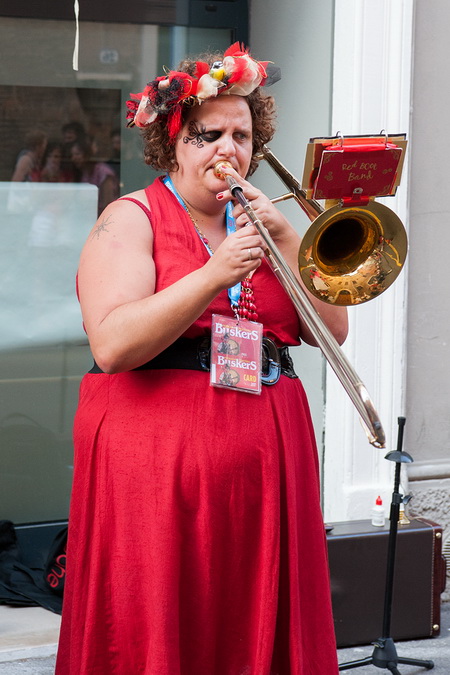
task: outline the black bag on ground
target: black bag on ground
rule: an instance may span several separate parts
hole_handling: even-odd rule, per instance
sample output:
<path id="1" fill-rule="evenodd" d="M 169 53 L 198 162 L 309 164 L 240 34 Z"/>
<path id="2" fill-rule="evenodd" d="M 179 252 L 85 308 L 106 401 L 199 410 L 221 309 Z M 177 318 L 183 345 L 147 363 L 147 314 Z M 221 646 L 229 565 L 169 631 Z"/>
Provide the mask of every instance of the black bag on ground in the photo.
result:
<path id="1" fill-rule="evenodd" d="M 21 552 L 18 544 L 16 531 L 12 522 L 7 520 L 0 520 L 0 604 L 5 604 L 13 606 L 40 606 L 61 615 L 62 607 L 62 598 L 51 592 L 44 576 L 42 567 L 30 567 L 24 564 Z"/>

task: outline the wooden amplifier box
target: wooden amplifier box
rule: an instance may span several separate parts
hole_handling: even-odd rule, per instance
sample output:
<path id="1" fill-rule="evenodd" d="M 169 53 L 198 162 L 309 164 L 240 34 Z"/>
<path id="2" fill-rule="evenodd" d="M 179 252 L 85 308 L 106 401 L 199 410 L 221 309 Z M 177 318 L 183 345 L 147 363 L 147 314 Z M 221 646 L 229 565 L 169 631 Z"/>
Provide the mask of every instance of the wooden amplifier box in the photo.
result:
<path id="1" fill-rule="evenodd" d="M 370 520 L 329 523 L 326 528 L 333 527 L 327 533 L 332 599 L 337 646 L 342 647 L 370 644 L 382 635 L 389 532 L 390 522 L 387 518 L 384 527 L 373 527 Z M 437 524 L 422 518 L 410 518 L 410 524 L 398 525 L 391 621 L 391 637 L 395 640 L 405 640 L 437 636 L 440 631 L 440 596 L 445 588 L 446 564 L 442 554 L 442 528 Z"/>

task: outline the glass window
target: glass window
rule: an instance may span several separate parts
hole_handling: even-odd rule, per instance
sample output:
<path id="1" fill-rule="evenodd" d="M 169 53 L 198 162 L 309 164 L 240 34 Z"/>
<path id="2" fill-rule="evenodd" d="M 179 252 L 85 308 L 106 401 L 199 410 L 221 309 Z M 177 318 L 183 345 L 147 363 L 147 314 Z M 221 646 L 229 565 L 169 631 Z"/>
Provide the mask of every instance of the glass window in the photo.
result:
<path id="1" fill-rule="evenodd" d="M 75 291 L 76 270 L 81 247 L 97 217 L 98 209 L 111 199 L 149 184 L 156 174 L 143 163 L 139 132 L 125 126 L 125 103 L 131 92 L 141 92 L 148 80 L 163 72 L 163 66 L 174 68 L 182 56 L 209 49 L 225 49 L 233 39 L 229 29 L 194 28 L 115 23 L 85 22 L 80 23 L 79 70 L 72 70 L 75 30 L 75 21 L 3 18 L 0 24 L 1 61 L 0 66 L 0 216 L 2 243 L 0 257 L 0 514 L 17 524 L 67 519 L 72 471 L 72 425 L 81 377 L 91 366 L 91 358 L 83 328 Z"/>

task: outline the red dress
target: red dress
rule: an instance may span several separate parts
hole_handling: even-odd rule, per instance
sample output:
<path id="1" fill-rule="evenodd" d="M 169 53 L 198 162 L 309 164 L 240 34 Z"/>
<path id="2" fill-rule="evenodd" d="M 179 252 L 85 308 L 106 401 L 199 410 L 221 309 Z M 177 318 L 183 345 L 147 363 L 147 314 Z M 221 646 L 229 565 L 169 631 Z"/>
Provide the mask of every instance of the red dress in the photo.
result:
<path id="1" fill-rule="evenodd" d="M 82 381 L 74 429 L 75 463 L 70 519 L 66 586 L 56 675 L 334 675 L 338 672 L 331 607 L 325 537 L 319 501 L 318 461 L 308 405 L 300 380 L 282 376 L 275 386 L 264 386 L 261 396 L 210 387 L 208 372 L 174 369 L 133 371 L 116 374 L 87 374 Z M 158 291 L 206 262 L 208 255 L 187 214 L 159 179 L 146 190 L 151 206 Z M 253 276 L 255 299 L 264 334 L 280 344 L 298 345 L 299 322 L 295 310 L 269 267 L 264 263 Z M 227 291 L 222 292 L 184 336 L 192 337 L 209 333 L 212 313 L 231 315 Z"/>

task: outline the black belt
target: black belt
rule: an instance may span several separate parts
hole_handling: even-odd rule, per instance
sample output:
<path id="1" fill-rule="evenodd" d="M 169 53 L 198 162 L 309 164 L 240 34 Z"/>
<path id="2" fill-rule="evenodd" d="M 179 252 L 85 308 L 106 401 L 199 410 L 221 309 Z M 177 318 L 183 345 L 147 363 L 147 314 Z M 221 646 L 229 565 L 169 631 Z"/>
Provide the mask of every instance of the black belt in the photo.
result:
<path id="1" fill-rule="evenodd" d="M 184 369 L 206 371 L 210 371 L 210 354 L 211 338 L 206 336 L 194 339 L 180 338 L 150 361 L 134 369 L 135 371 L 151 369 Z M 278 348 L 273 341 L 268 338 L 264 337 L 262 343 L 262 383 L 268 385 L 274 384 L 279 380 L 280 376 L 284 375 L 292 379 L 297 378 L 293 365 L 292 359 L 286 346 Z M 94 361 L 94 367 L 88 372 L 92 374 L 103 372 Z"/>

